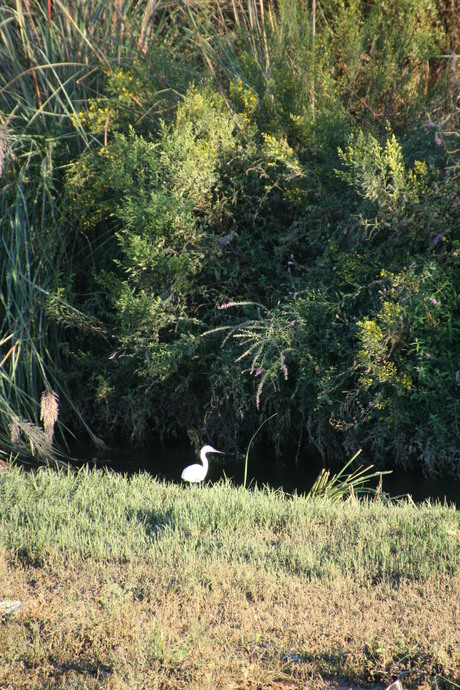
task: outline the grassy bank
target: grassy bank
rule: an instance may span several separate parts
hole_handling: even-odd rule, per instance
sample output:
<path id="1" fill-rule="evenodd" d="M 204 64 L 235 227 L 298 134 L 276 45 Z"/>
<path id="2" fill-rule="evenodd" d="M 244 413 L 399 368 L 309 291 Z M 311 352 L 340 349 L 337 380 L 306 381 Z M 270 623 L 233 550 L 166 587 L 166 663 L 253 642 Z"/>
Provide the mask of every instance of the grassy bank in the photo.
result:
<path id="1" fill-rule="evenodd" d="M 405 687 L 430 687 L 457 682 L 460 674 L 458 608 L 460 594 L 459 513 L 452 507 L 437 505 L 390 504 L 384 500 L 332 504 L 260 489 L 248 492 L 225 483 L 201 488 L 161 484 L 145 474 L 129 478 L 85 470 L 75 475 L 45 471 L 27 474 L 15 469 L 0 476 L 0 598 L 25 603 L 14 615 L 3 616 L 0 628 L 0 688 L 186 688 L 324 687 L 324 678 L 345 677 L 351 682 L 388 682 L 399 673 Z"/>

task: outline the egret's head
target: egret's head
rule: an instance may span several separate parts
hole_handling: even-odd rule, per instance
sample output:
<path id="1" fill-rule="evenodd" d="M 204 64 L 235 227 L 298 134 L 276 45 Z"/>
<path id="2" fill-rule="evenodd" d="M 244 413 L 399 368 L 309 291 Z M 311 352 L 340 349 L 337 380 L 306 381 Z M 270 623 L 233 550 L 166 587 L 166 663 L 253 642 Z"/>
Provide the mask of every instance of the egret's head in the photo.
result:
<path id="1" fill-rule="evenodd" d="M 212 453 L 225 454 L 221 451 L 217 450 L 213 447 L 209 445 L 205 445 L 201 450 L 201 451 L 203 454 Z"/>

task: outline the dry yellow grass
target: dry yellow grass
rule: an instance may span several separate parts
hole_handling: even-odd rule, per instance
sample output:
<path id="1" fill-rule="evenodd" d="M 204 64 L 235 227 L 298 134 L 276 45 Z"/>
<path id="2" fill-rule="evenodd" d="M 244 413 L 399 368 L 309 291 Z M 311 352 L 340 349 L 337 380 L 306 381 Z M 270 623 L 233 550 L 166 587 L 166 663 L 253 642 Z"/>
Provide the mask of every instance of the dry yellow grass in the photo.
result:
<path id="1" fill-rule="evenodd" d="M 25 564 L 2 551 L 0 566 L 0 590 L 2 599 L 21 599 L 25 606 L 14 615 L 4 616 L 0 628 L 0 687 L 13 690 L 39 688 L 118 689 L 155 688 L 250 689 L 263 688 L 324 688 L 324 679 L 343 675 L 351 682 L 390 683 L 394 674 L 400 674 L 405 687 L 433 687 L 436 674 L 458 680 L 460 669 L 460 632 L 459 628 L 460 580 L 458 575 L 415 582 L 402 580 L 396 585 L 382 582 L 371 584 L 356 583 L 349 577 L 309 581 L 288 573 L 271 574 L 258 571 L 252 564 L 234 566 L 218 559 L 204 563 L 175 557 L 155 562 L 146 557 L 123 562 L 74 559 L 68 563 L 64 554 L 56 554 L 45 564 Z"/>

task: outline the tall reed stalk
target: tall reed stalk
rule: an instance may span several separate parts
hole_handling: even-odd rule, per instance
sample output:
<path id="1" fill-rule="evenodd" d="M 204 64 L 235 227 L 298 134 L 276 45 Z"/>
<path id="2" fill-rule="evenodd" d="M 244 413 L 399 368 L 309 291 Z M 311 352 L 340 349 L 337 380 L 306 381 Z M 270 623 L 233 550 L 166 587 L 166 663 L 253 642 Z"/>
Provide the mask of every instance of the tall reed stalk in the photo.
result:
<path id="1" fill-rule="evenodd" d="M 266 423 L 277 415 L 277 412 L 263 421 L 258 428 L 251 438 L 248 445 L 245 457 L 244 477 L 243 480 L 243 488 L 246 488 L 247 482 L 249 455 L 250 449 L 255 438 L 259 432 Z"/>
<path id="2" fill-rule="evenodd" d="M 276 122 L 289 129 L 292 125 L 291 115 L 301 117 L 313 117 L 317 107 L 316 82 L 326 79 L 317 48 L 317 13 L 316 0 L 309 5 L 298 0 L 231 0 L 230 4 L 216 0 L 215 4 L 198 0 L 184 9 L 191 41 L 201 53 L 222 95 L 227 101 L 229 81 L 251 90 L 257 97 L 260 110 L 265 113 L 264 126 L 270 129 Z M 288 95 L 295 83 L 295 94 Z"/>

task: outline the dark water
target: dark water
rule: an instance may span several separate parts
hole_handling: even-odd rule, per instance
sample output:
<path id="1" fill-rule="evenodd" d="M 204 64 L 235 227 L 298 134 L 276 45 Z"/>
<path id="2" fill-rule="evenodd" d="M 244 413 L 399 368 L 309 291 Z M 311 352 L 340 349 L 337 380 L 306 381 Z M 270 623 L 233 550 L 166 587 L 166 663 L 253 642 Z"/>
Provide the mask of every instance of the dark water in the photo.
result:
<path id="1" fill-rule="evenodd" d="M 126 473 L 147 472 L 167 481 L 180 482 L 181 473 L 184 467 L 197 461 L 197 456 L 190 446 L 175 446 L 169 447 L 153 446 L 147 449 L 110 448 L 104 451 L 97 451 L 92 447 L 79 445 L 71 449 L 70 454 L 78 464 L 90 464 L 100 468 L 105 467 L 114 471 Z M 267 485 L 275 489 L 282 488 L 287 492 L 305 493 L 310 489 L 321 470 L 321 466 L 316 464 L 291 467 L 260 452 L 253 452 L 249 458 L 247 484 L 262 486 Z M 460 509 L 460 482 L 449 479 L 428 479 L 417 473 L 396 470 L 383 477 L 383 491 L 393 497 L 410 494 L 414 501 L 419 502 L 429 498 L 456 504 Z M 210 466 L 206 481 L 212 483 L 226 477 L 230 479 L 236 484 L 242 484 L 244 473 L 244 457 L 238 459 L 227 455 L 223 456 L 211 455 Z M 357 465 L 369 466 L 369 462 L 361 460 Z"/>

